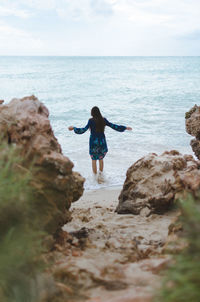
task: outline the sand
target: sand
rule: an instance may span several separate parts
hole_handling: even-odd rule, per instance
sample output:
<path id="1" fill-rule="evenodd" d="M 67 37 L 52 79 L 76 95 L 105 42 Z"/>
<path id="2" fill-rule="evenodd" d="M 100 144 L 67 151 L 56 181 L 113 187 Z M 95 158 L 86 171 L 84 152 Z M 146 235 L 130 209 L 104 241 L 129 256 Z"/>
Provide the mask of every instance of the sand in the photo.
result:
<path id="1" fill-rule="evenodd" d="M 147 218 L 144 213 L 136 216 L 131 214 L 125 215 L 120 215 L 115 212 L 121 187 L 109 188 L 85 192 L 80 200 L 72 205 L 71 209 L 73 218 L 71 222 L 65 225 L 63 229 L 73 236 L 72 251 L 61 264 L 67 266 L 67 268 L 74 277 L 78 285 L 79 294 L 83 296 L 83 301 L 100 302 L 119 302 L 150 301 L 155 291 L 160 285 L 160 277 L 157 272 L 165 265 L 169 257 L 161 253 L 168 236 L 168 227 L 177 215 L 176 211 L 169 212 L 164 215 L 158 215 L 154 214 Z"/>

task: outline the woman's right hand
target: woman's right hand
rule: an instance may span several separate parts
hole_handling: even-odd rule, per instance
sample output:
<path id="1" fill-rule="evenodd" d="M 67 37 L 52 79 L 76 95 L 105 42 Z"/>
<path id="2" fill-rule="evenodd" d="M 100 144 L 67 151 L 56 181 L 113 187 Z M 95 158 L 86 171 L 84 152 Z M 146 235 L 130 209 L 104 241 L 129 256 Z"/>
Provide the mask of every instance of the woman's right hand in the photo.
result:
<path id="1" fill-rule="evenodd" d="M 70 131 L 74 130 L 74 127 L 73 126 L 69 126 L 68 129 Z"/>
<path id="2" fill-rule="evenodd" d="M 126 127 L 126 131 L 127 130 L 131 131 L 133 129 L 130 127 Z"/>

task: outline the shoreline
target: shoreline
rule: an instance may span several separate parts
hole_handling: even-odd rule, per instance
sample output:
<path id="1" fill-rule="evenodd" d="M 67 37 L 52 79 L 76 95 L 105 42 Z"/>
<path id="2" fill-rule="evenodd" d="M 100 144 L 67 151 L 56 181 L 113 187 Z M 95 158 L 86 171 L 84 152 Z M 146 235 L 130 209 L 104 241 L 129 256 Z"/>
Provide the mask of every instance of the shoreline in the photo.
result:
<path id="1" fill-rule="evenodd" d="M 101 188 L 88 190 L 84 190 L 84 192 L 80 199 L 72 204 L 70 209 L 71 209 L 77 206 L 78 207 L 82 205 L 80 204 L 86 205 L 84 204 L 93 201 L 94 203 L 98 203 L 101 202 L 101 204 L 106 206 L 106 203 L 112 200 L 118 203 L 118 198 L 122 189 L 123 186 L 116 185 L 116 186 L 105 187 Z"/>
<path id="2" fill-rule="evenodd" d="M 84 192 L 89 192 L 93 191 L 106 190 L 108 189 L 109 190 L 122 189 L 123 188 L 123 184 L 120 185 L 118 184 L 114 185 L 106 186 L 100 186 L 102 187 L 88 189 L 84 188 Z"/>

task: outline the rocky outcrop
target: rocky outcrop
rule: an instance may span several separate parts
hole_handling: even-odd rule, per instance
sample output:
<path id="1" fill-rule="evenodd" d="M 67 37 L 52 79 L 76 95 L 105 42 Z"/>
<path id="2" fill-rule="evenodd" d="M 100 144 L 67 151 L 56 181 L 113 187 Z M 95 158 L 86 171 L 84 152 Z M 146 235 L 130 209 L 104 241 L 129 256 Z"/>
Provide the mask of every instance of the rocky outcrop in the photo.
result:
<path id="1" fill-rule="evenodd" d="M 188 112 L 187 111 L 185 115 L 186 125 L 186 130 L 188 134 L 195 137 L 195 139 L 192 139 L 190 144 L 197 158 L 200 159 L 200 107 L 196 105 Z"/>
<path id="2" fill-rule="evenodd" d="M 128 169 L 126 179 L 123 188 L 119 197 L 119 203 L 116 210 L 119 214 L 131 213 L 136 215 L 142 213 L 145 215 L 149 215 L 151 213 L 162 213 L 166 211 L 178 196 L 178 194 L 186 190 L 196 190 L 200 188 L 200 177 L 199 162 L 195 161 L 191 155 L 183 155 L 174 150 L 169 152 L 165 152 L 159 156 L 154 153 L 148 155 L 142 158 L 135 163 Z"/>
<path id="3" fill-rule="evenodd" d="M 53 132 L 48 118 L 49 114 L 48 110 L 35 96 L 31 96 L 20 99 L 13 99 L 9 104 L 0 106 L 0 131 L 3 141 L 16 146 L 23 158 L 23 167 L 29 170 L 32 165 L 33 176 L 32 183 L 36 193 L 35 204 L 38 208 L 38 214 L 41 218 L 41 223 L 43 223 L 45 230 L 51 234 L 55 234 L 69 219 L 69 209 L 72 202 L 78 200 L 83 193 L 83 186 L 84 180 L 79 173 L 72 171 L 73 163 L 66 157 L 62 153 L 61 148 Z"/>

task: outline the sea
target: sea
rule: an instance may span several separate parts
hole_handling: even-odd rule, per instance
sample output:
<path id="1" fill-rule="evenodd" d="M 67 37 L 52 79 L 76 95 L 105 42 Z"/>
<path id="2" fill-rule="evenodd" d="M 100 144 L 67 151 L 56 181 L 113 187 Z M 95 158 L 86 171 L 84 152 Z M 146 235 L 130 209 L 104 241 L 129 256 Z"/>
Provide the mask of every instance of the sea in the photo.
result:
<path id="1" fill-rule="evenodd" d="M 74 163 L 74 171 L 78 171 L 85 179 L 85 190 L 98 189 L 104 187 L 120 186 L 124 183 L 127 169 L 140 158 L 152 152 L 160 154 L 167 150 L 177 150 L 183 154 L 193 154 L 190 144 L 191 136 L 186 133 L 185 126 L 185 114 L 191 107 L 200 102 L 200 57 L 11 57 L 1 56 L 0 61 L 0 99 L 4 99 L 6 104 L 14 97 L 21 98 L 25 96 L 34 95 L 49 108 L 50 120 L 55 135 L 61 145 L 63 153 Z M 105 131 L 109 151 L 104 160 L 104 183 L 98 184 L 93 177 L 89 152 L 89 131 L 81 135 L 68 131 L 68 126 L 84 127 L 87 123 L 93 106 L 98 106 L 103 114 L 110 122 L 120 125 L 130 126 L 134 130 L 121 133 L 107 127 Z"/>

